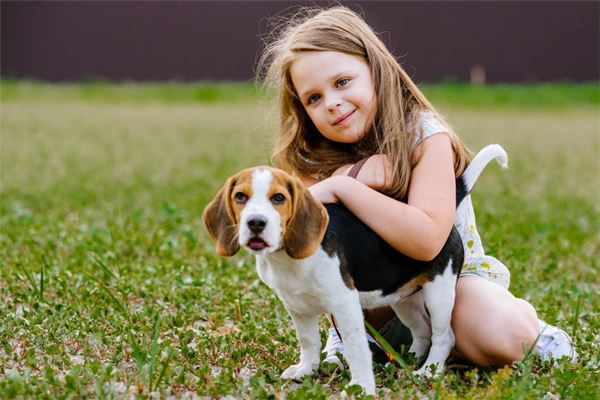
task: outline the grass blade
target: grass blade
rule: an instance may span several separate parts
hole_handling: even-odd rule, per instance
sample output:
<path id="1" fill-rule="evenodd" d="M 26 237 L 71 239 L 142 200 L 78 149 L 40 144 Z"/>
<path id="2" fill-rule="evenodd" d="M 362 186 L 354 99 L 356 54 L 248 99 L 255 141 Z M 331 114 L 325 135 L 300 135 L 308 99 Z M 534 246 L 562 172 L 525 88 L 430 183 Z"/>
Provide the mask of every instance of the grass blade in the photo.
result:
<path id="1" fill-rule="evenodd" d="M 17 256 L 16 261 L 16 265 L 25 275 L 32 287 L 32 289 L 35 293 L 37 290 L 37 285 L 31 274 L 29 272 L 22 264 L 19 258 Z"/>
<path id="2" fill-rule="evenodd" d="M 163 362 L 161 371 L 157 380 L 156 384 L 154 388 L 158 388 L 165 374 L 171 359 L 173 355 L 173 351 L 170 349 L 166 360 Z"/>
<path id="3" fill-rule="evenodd" d="M 113 278 L 116 279 L 118 279 L 114 273 L 95 255 L 92 255 L 92 257 L 101 268 L 109 275 Z"/>
<path id="4" fill-rule="evenodd" d="M 369 322 L 365 321 L 365 325 L 369 331 L 369 332 L 382 346 L 386 352 L 390 354 L 393 358 L 393 362 L 399 364 L 403 369 L 407 370 L 409 376 L 412 381 L 426 396 L 430 397 L 427 390 L 424 386 L 413 374 L 414 370 L 406 363 L 389 343 L 388 341 L 384 339 L 381 335 Z"/>
<path id="5" fill-rule="evenodd" d="M 49 265 L 47 259 L 44 254 L 43 256 L 42 254 L 42 261 L 40 276 L 40 285 L 39 298 L 41 302 L 43 302 L 44 284 L 44 270 L 49 267 Z"/>
<path id="6" fill-rule="evenodd" d="M 154 330 L 152 344 L 150 350 L 150 363 L 148 371 L 148 386 L 152 392 L 153 387 L 152 384 L 154 379 L 154 375 L 156 360 L 158 352 L 158 338 L 160 319 L 159 315 L 157 313 L 156 317 L 153 332 Z"/>
<path id="7" fill-rule="evenodd" d="M 86 274 L 87 276 L 98 284 L 100 288 L 104 290 L 104 291 L 111 299 L 113 303 L 118 309 L 120 311 L 126 316 L 129 317 L 129 315 L 128 311 L 121 301 L 118 300 L 109 289 L 108 287 L 107 287 L 101 282 L 91 275 L 87 273 Z"/>
<path id="8" fill-rule="evenodd" d="M 572 327 L 571 332 L 571 337 L 574 338 L 576 337 L 576 333 L 578 322 L 580 311 L 582 297 L 582 293 L 579 293 L 576 305 L 575 313 Z"/>
<path id="9" fill-rule="evenodd" d="M 129 339 L 132 350 L 132 356 L 136 362 L 137 367 L 140 374 L 142 373 L 143 367 L 147 361 L 147 354 L 142 347 L 137 343 L 136 338 L 133 333 L 131 327 L 128 330 Z"/>

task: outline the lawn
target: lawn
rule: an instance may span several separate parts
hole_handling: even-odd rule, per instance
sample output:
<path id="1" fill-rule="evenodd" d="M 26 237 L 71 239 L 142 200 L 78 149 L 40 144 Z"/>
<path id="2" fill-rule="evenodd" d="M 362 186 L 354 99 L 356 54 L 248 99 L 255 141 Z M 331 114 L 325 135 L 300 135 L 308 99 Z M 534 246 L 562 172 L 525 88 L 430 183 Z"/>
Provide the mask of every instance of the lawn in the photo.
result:
<path id="1" fill-rule="evenodd" d="M 350 380 L 348 372 L 322 367 L 318 375 L 298 383 L 279 380 L 279 374 L 298 358 L 298 346 L 290 318 L 274 294 L 257 278 L 252 257 L 243 252 L 230 259 L 217 257 L 201 223 L 201 211 L 227 177 L 243 167 L 267 163 L 277 115 L 251 84 L 219 84 L 111 85 L 103 83 L 56 85 L 5 80 L 2 84 L 0 238 L 0 398 L 40 398 L 219 397 L 230 395 L 236 398 L 326 398 L 339 393 Z M 508 171 L 491 165 L 481 177 L 473 195 L 479 229 L 488 252 L 506 263 L 512 273 L 511 292 L 533 303 L 542 319 L 565 329 L 574 339 L 581 360 L 576 366 L 562 361 L 556 368 L 533 357 L 500 370 L 453 363 L 440 378 L 415 384 L 401 368 L 376 366 L 376 379 L 380 396 L 396 398 L 574 398 L 598 398 L 600 317 L 599 280 L 600 228 L 600 103 L 597 84 L 581 85 L 508 86 L 485 88 L 448 84 L 424 88 L 472 150 L 490 143 L 501 143 L 510 155 Z"/>

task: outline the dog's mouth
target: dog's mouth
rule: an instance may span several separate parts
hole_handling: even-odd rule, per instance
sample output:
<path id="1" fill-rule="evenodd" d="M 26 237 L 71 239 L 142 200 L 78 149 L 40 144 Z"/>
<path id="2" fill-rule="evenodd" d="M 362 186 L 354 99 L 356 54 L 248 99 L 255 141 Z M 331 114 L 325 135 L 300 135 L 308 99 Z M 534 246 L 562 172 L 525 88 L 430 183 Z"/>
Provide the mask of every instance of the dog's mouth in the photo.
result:
<path id="1" fill-rule="evenodd" d="M 254 237 L 249 240 L 247 244 L 247 247 L 255 251 L 258 251 L 268 247 L 268 244 L 262 239 L 258 237 Z"/>

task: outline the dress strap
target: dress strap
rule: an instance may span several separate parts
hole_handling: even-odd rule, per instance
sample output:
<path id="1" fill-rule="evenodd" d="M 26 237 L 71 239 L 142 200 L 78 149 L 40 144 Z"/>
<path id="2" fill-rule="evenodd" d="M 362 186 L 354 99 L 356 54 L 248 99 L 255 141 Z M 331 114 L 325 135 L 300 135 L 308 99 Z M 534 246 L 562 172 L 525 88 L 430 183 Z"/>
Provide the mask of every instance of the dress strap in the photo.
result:
<path id="1" fill-rule="evenodd" d="M 366 162 L 368 159 L 369 158 L 365 158 L 359 161 L 360 162 L 355 163 L 348 173 L 348 177 L 349 176 L 356 179 L 357 176 L 359 172 L 362 167 Z"/>

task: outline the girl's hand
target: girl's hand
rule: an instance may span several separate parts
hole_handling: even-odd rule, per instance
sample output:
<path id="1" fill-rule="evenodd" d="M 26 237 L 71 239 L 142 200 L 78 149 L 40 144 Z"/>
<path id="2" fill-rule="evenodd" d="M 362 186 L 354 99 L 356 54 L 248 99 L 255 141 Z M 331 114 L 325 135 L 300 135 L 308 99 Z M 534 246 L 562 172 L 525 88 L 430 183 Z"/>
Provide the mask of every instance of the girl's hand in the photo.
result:
<path id="1" fill-rule="evenodd" d="M 310 186 L 308 189 L 315 198 L 315 199 L 324 204 L 337 203 L 339 200 L 336 194 L 336 185 L 340 177 L 336 176 L 332 176 L 332 177 L 325 179 Z"/>
<path id="2" fill-rule="evenodd" d="M 375 190 L 380 191 L 384 190 L 390 183 L 392 176 L 392 167 L 386 155 L 382 154 L 377 154 L 370 157 L 369 158 L 359 172 L 357 178 L 361 182 L 366 185 Z"/>
<path id="3" fill-rule="evenodd" d="M 360 170 L 356 178 L 360 182 L 369 187 L 375 190 L 380 191 L 384 189 L 389 185 L 389 181 L 391 178 L 391 164 L 385 154 L 377 154 L 368 158 L 368 159 Z M 333 176 L 341 175 L 346 176 L 349 172 L 353 165 L 346 165 L 339 168 L 334 172 Z"/>

